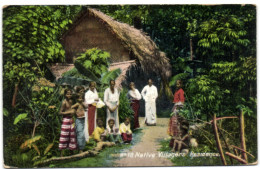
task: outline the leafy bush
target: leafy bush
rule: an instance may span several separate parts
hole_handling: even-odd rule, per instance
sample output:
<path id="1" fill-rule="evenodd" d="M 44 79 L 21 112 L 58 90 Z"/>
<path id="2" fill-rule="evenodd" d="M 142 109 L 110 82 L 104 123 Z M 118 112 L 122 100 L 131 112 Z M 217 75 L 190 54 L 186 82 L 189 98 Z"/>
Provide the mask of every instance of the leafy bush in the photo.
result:
<path id="1" fill-rule="evenodd" d="M 119 118 L 120 122 L 124 122 L 125 118 L 128 117 L 131 119 L 131 127 L 133 127 L 133 117 L 134 113 L 130 105 L 130 102 L 128 98 L 127 99 L 127 94 L 128 90 L 124 88 L 123 89 L 120 93 L 120 97 L 119 112 Z"/>
<path id="2" fill-rule="evenodd" d="M 75 61 L 75 66 L 79 72 L 87 77 L 96 81 L 101 77 L 102 73 L 107 72 L 108 70 L 108 59 L 110 56 L 110 54 L 109 53 L 96 48 L 92 48 L 94 49 L 90 49 L 86 50 L 86 52 L 79 55 Z"/>

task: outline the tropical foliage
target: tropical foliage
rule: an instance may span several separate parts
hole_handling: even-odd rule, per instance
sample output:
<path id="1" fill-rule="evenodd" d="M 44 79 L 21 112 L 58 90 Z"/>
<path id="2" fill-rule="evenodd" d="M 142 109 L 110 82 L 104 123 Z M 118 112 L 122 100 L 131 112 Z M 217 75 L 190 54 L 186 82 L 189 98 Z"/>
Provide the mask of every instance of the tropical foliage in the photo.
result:
<path id="1" fill-rule="evenodd" d="M 219 116 L 239 115 L 241 108 L 245 114 L 247 149 L 252 155 L 257 155 L 256 134 L 257 115 L 256 106 L 256 7 L 252 5 L 218 5 L 214 6 L 198 5 L 104 5 L 102 6 L 91 6 L 99 9 L 108 15 L 122 22 L 133 25 L 147 33 L 162 51 L 166 52 L 171 63 L 173 76 L 169 81 L 173 91 L 175 90 L 175 84 L 177 79 L 183 80 L 186 101 L 185 106 L 180 113 L 191 121 L 198 120 L 206 121 L 211 119 L 211 115 L 215 113 Z M 59 40 L 61 35 L 69 26 L 80 11 L 88 6 L 9 6 L 3 9 L 3 97 L 3 101 L 4 155 L 5 165 L 31 168 L 34 162 L 59 155 L 58 146 L 61 118 L 57 115 L 61 104 L 63 88 L 59 85 L 65 82 L 72 86 L 85 85 L 92 81 L 96 81 L 100 96 L 103 97 L 103 92 L 108 86 L 110 80 L 115 78 L 120 74 L 120 70 L 107 71 L 109 53 L 95 48 L 80 54 L 75 61 L 75 68 L 63 74 L 63 80 L 56 84 L 49 79 L 46 64 L 65 61 L 65 52 Z M 132 115 L 129 103 L 126 97 L 126 90 L 122 89 L 120 97 L 120 120 Z M 209 152 L 214 150 L 214 144 L 204 138 L 205 133 L 198 133 L 198 140 L 203 144 L 197 151 Z M 238 127 L 234 121 L 228 123 L 222 122 L 221 127 L 226 128 Z M 105 117 L 105 109 L 101 109 L 98 114 Z M 238 137 L 236 130 L 233 137 Z M 211 163 L 217 164 L 215 158 Z M 195 163 L 192 159 L 187 161 Z"/>

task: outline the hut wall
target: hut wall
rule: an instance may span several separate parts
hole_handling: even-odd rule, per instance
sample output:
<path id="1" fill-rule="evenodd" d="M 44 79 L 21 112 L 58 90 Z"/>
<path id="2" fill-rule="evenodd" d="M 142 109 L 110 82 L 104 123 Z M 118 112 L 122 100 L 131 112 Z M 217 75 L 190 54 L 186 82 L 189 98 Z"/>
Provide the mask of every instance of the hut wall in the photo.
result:
<path id="1" fill-rule="evenodd" d="M 118 62 L 130 60 L 129 52 L 122 44 L 121 40 L 117 39 L 115 35 L 110 31 L 107 28 L 101 21 L 94 17 L 89 15 L 86 15 L 80 22 L 77 26 L 72 29 L 65 37 L 64 41 L 63 42 L 65 48 L 66 54 L 66 62 L 68 63 L 72 63 L 76 57 L 77 54 L 82 53 L 86 51 L 86 49 L 97 48 L 109 52 L 111 55 L 110 61 L 111 63 L 116 62 Z"/>

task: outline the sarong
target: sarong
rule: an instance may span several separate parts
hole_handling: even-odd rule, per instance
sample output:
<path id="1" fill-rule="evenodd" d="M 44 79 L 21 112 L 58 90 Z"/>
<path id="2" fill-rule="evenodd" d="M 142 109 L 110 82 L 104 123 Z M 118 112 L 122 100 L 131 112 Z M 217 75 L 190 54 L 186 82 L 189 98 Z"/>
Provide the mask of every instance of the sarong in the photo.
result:
<path id="1" fill-rule="evenodd" d="M 146 101 L 145 104 L 145 123 L 148 125 L 152 125 L 156 124 L 156 117 L 157 119 L 156 110 L 156 102 L 154 101 Z"/>
<path id="2" fill-rule="evenodd" d="M 139 100 L 132 100 L 131 106 L 134 112 L 134 129 L 139 128 L 140 127 L 139 122 L 139 118 L 138 120 L 139 116 L 139 109 L 140 107 Z"/>
<path id="3" fill-rule="evenodd" d="M 74 122 L 72 117 L 65 116 L 62 121 L 61 132 L 59 142 L 59 149 L 65 149 L 70 148 L 68 149 L 73 150 L 77 149 L 77 145 L 75 133 Z"/>
<path id="4" fill-rule="evenodd" d="M 122 133 L 121 135 L 124 142 L 130 143 L 132 140 L 132 134 Z"/>
<path id="5" fill-rule="evenodd" d="M 106 126 L 108 126 L 108 122 L 110 118 L 111 120 L 111 118 L 115 120 L 115 128 L 119 128 L 119 120 L 118 111 L 118 107 L 114 112 L 110 112 L 110 111 L 107 107 L 107 114 L 106 118 L 107 116 L 106 121 Z M 114 107 L 118 104 L 111 102 L 109 103 L 111 107 Z"/>
<path id="6" fill-rule="evenodd" d="M 84 129 L 85 123 L 85 118 L 76 118 L 76 128 L 77 138 L 77 142 L 79 150 L 83 150 L 85 147 L 86 142 L 85 137 Z"/>
<path id="7" fill-rule="evenodd" d="M 95 119 L 96 113 L 96 106 L 94 106 L 90 104 L 88 106 L 88 128 L 89 134 L 90 136 L 93 132 L 95 128 L 95 123 L 96 123 Z"/>
<path id="8" fill-rule="evenodd" d="M 178 136 L 180 132 L 180 127 L 179 125 L 177 116 L 175 115 L 176 116 L 172 116 L 169 122 L 168 129 L 168 134 L 171 136 Z"/>

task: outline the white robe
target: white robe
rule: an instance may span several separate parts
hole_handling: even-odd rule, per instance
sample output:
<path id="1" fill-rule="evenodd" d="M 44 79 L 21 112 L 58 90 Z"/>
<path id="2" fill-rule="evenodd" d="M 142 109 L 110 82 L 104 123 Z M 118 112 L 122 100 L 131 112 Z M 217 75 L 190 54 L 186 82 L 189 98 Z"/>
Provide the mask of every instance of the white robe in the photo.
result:
<path id="1" fill-rule="evenodd" d="M 98 99 L 99 98 L 96 89 L 95 89 L 93 93 L 91 90 L 88 90 L 85 94 L 85 104 L 88 104 L 86 105 L 96 103 L 95 99 Z M 88 125 L 88 109 L 85 113 L 85 125 L 84 129 L 86 141 L 88 142 L 89 140 Z M 96 124 L 97 112 L 97 108 L 95 112 L 94 124 L 94 128 L 96 128 Z"/>
<path id="2" fill-rule="evenodd" d="M 147 124 L 155 124 L 156 122 L 156 99 L 158 96 L 157 88 L 153 85 L 151 87 L 148 85 L 144 87 L 141 93 L 145 102 L 145 120 Z"/>
<path id="3" fill-rule="evenodd" d="M 142 97 L 139 91 L 137 90 L 139 89 L 135 89 L 135 91 L 131 90 L 128 91 L 127 95 L 130 100 L 140 100 Z"/>
<path id="4" fill-rule="evenodd" d="M 104 93 L 104 100 L 105 104 L 111 108 L 115 107 L 115 106 L 119 105 L 119 98 L 120 94 L 118 90 L 115 87 L 114 92 L 113 94 L 110 88 L 107 88 Z M 110 111 L 107 106 L 107 111 L 106 126 L 108 126 L 108 121 L 110 118 L 114 118 L 115 122 L 115 127 L 118 128 L 119 128 L 119 123 L 118 108 L 113 112 L 110 112 Z"/>

